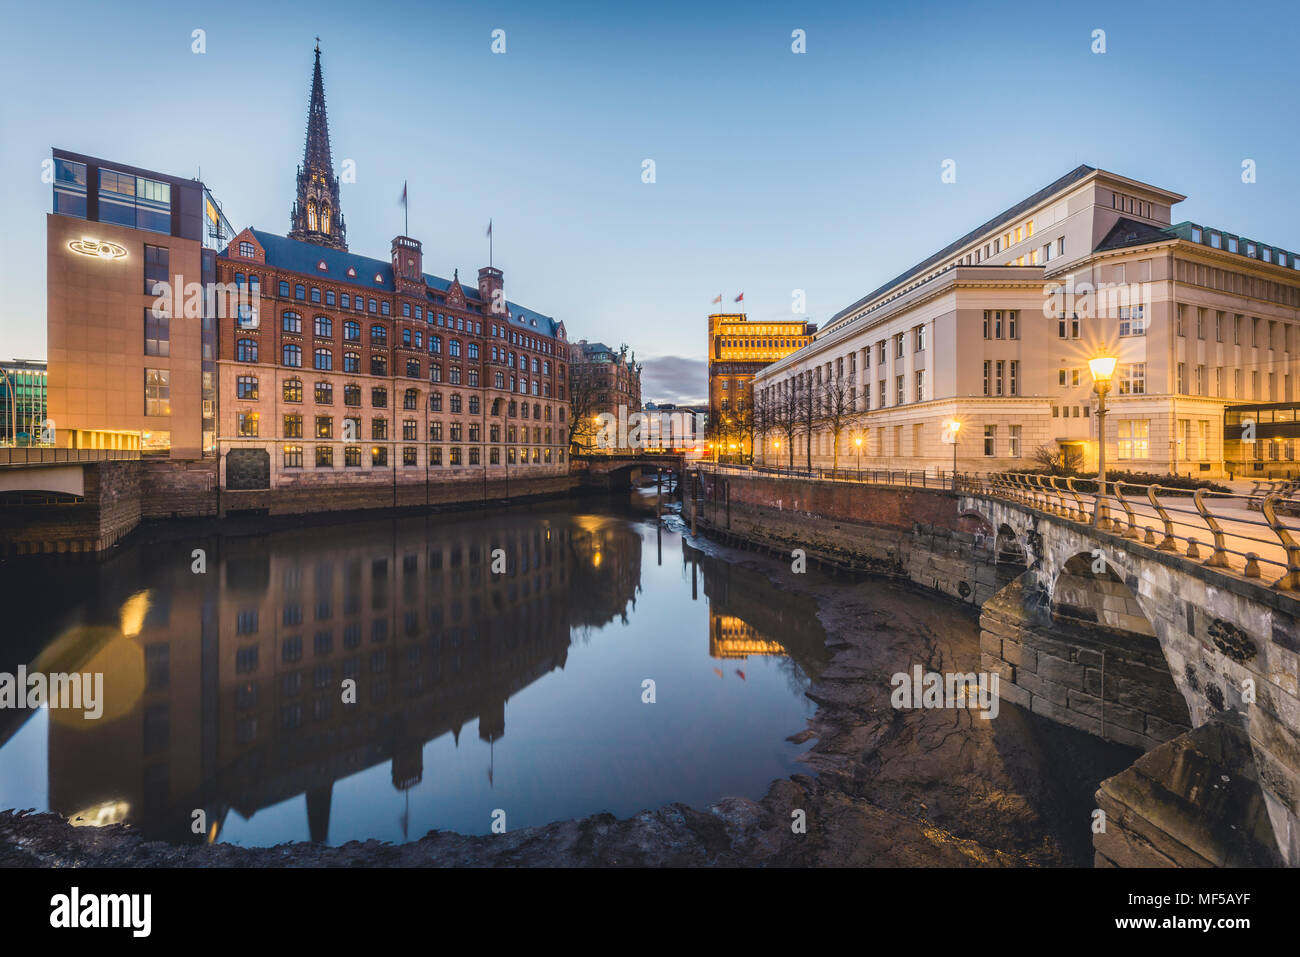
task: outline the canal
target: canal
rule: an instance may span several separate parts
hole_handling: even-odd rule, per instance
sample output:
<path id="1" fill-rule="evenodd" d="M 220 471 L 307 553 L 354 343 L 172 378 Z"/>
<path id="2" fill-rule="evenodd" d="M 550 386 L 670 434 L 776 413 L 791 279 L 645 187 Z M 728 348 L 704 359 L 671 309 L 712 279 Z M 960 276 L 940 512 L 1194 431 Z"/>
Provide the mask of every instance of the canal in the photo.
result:
<path id="1" fill-rule="evenodd" d="M 962 834 L 1039 863 L 1090 864 L 1087 816 L 1096 782 L 1131 763 L 1134 754 L 1004 706 L 998 723 L 945 714 L 887 715 L 888 674 L 919 664 L 978 662 L 978 628 L 968 611 L 934 596 L 874 581 L 839 582 L 814 571 L 796 583 L 779 563 L 689 540 L 678 521 L 659 528 L 634 494 L 631 501 L 593 500 L 457 515 L 403 517 L 221 537 L 167 536 L 124 546 L 103 562 L 55 558 L 8 564 L 0 584 L 8 624 L 0 644 L 0 671 L 103 674 L 102 715 L 66 708 L 0 710 L 0 808 L 47 809 L 80 823 L 129 822 L 149 836 L 179 842 L 224 841 L 258 848 L 289 841 L 413 840 L 434 829 L 475 835 L 607 812 L 622 818 L 677 801 L 701 809 L 725 797 L 763 798 L 774 780 L 836 767 L 835 750 L 852 740 L 853 799 L 910 819 L 942 820 L 945 834 Z M 871 636 L 879 654 L 861 701 L 816 734 L 819 679 L 836 680 L 823 622 Z M 947 850 L 910 847 L 895 863 L 941 863 Z M 893 824 L 861 839 L 889 847 Z"/>

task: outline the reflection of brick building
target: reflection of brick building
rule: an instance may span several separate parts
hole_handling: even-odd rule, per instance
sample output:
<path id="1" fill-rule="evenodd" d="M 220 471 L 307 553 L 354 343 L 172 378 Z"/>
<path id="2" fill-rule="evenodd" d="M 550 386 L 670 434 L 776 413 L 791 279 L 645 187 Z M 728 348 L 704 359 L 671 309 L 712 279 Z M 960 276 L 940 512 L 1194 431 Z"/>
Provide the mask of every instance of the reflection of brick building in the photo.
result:
<path id="1" fill-rule="evenodd" d="M 368 258 L 348 252 L 330 150 L 319 55 L 317 49 L 304 157 L 288 238 L 249 228 L 234 237 L 217 261 L 220 281 L 254 289 L 254 305 L 246 315 L 223 325 L 220 346 L 222 485 L 234 489 L 406 484 L 447 479 L 523 478 L 565 473 L 568 438 L 566 387 L 568 348 L 564 324 L 505 299 L 502 269 L 490 265 L 480 269 L 474 286 L 423 272 L 421 242 L 405 235 L 393 238 L 389 260 Z"/>
<path id="2" fill-rule="evenodd" d="M 394 787 L 403 790 L 421 781 L 423 744 L 475 721 L 485 741 L 505 736 L 505 701 L 566 661 L 572 627 L 604 624 L 626 607 L 639 586 L 640 537 L 620 522 L 518 515 L 496 519 L 381 523 L 288 531 L 266 539 L 226 539 L 209 553 L 207 575 L 191 574 L 188 544 L 173 555 L 124 553 L 133 566 L 117 569 L 132 586 L 147 580 L 149 588 L 124 600 L 119 623 L 78 634 L 64 670 L 74 670 L 85 656 L 117 647 L 120 665 L 106 676 L 105 698 L 111 703 L 129 698 L 130 712 L 114 720 L 53 724 L 49 737 L 50 807 L 65 814 L 104 808 L 149 832 L 190 841 L 190 808 L 205 808 L 211 835 L 231 809 L 244 816 L 305 793 L 312 838 L 327 838 L 333 782 L 388 761 Z M 506 572 L 491 574 L 492 550 L 505 550 Z M 356 705 L 342 703 L 342 682 L 356 680 Z M 99 593 L 122 592 L 110 576 Z M 591 598 L 580 609 L 573 600 L 579 592 Z"/>
<path id="3" fill-rule="evenodd" d="M 709 433 L 722 456 L 746 456 L 751 453 L 750 417 L 752 413 L 751 381 L 761 369 L 806 345 L 816 331 L 817 325 L 801 320 L 761 321 L 750 322 L 745 314 L 719 314 L 710 314 L 708 321 L 708 383 Z"/>

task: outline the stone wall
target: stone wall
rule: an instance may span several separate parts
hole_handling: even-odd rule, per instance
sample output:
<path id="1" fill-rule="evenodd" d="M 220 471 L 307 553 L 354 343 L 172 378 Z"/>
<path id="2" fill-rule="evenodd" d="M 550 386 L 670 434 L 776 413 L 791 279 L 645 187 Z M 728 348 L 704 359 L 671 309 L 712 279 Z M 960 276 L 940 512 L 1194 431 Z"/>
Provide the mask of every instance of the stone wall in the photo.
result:
<path id="1" fill-rule="evenodd" d="M 904 489 L 848 483 L 812 482 L 763 475 L 699 472 L 696 481 L 688 475 L 684 498 L 684 518 L 715 531 L 786 553 L 801 548 L 809 559 L 838 567 L 905 579 L 979 606 L 996 592 L 1000 583 L 993 552 L 995 536 L 991 527 L 977 516 L 959 513 L 957 497 L 942 489 Z M 699 516 L 692 516 L 696 500 L 700 502 Z"/>
<path id="2" fill-rule="evenodd" d="M 0 555 L 7 557 L 22 555 L 67 553 L 96 553 L 110 548 L 136 527 L 140 520 L 140 474 L 135 461 L 111 461 L 84 465 L 84 501 L 74 504 L 8 506 L 0 510 Z"/>
<path id="3" fill-rule="evenodd" d="M 984 603 L 981 612 L 981 669 L 1001 676 L 1000 696 L 1049 719 L 1113 741 L 1149 750 L 1190 728 L 1189 711 L 1171 676 L 1159 644 L 1153 633 L 1130 632 L 1053 616 L 1027 602 L 1023 579 L 1017 579 Z"/>

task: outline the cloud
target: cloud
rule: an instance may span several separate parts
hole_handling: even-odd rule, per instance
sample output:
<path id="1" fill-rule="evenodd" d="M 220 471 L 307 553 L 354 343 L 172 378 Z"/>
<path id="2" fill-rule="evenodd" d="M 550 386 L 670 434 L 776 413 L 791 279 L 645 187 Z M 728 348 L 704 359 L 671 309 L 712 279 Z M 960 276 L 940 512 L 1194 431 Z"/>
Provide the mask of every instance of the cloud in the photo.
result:
<path id="1" fill-rule="evenodd" d="M 666 402 L 681 405 L 702 405 L 707 403 L 707 360 L 672 356 L 663 356 L 642 359 L 642 401 L 659 403 Z"/>

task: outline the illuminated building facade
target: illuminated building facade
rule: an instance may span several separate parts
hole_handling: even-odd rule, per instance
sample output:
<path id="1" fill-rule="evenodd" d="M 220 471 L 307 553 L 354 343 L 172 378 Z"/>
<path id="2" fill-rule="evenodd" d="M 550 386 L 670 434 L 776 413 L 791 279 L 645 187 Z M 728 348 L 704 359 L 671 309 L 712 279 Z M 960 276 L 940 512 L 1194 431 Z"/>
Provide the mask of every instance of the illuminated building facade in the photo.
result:
<path id="1" fill-rule="evenodd" d="M 0 446 L 41 444 L 44 423 L 47 417 L 47 367 L 45 362 L 28 360 L 14 360 L 10 362 L 0 362 Z"/>
<path id="2" fill-rule="evenodd" d="M 215 276 L 215 252 L 230 239 L 230 231 L 215 200 L 201 182 L 56 149 L 52 152 L 53 210 L 47 217 L 47 339 L 49 406 L 56 446 L 76 448 L 139 449 L 146 453 L 193 459 L 215 454 L 216 402 L 216 314 L 208 296 L 197 296 L 190 314 L 155 315 L 157 283 L 210 282 Z"/>
<path id="3" fill-rule="evenodd" d="M 720 458 L 747 457 L 751 450 L 753 421 L 752 380 L 762 369 L 808 344 L 817 326 L 802 320 L 749 321 L 747 315 L 718 313 L 708 317 L 708 410 L 709 434 Z"/>
<path id="4" fill-rule="evenodd" d="M 219 354 L 221 485 L 225 489 L 309 488 L 334 485 L 397 486 L 448 480 L 478 481 L 553 476 L 567 473 L 569 346 L 563 322 L 505 299 L 503 270 L 491 265 L 479 269 L 476 283 L 462 285 L 456 269 L 450 280 L 424 272 L 421 241 L 403 235 L 393 239 L 387 260 L 371 259 L 347 251 L 325 116 L 318 49 L 309 108 L 307 143 L 288 237 L 245 228 L 217 259 L 218 281 L 251 291 L 251 307 L 221 327 Z"/>

